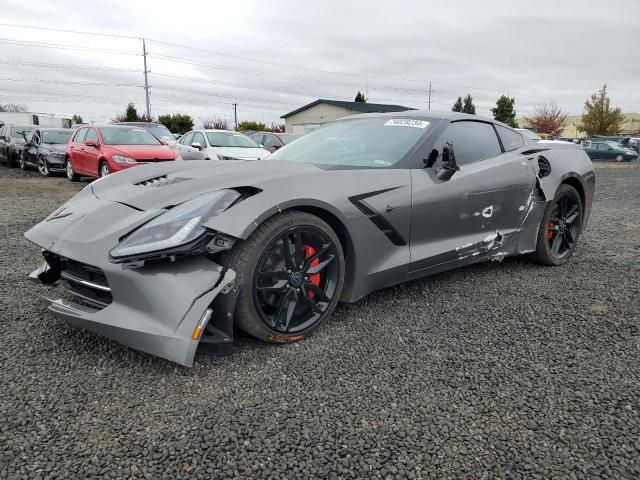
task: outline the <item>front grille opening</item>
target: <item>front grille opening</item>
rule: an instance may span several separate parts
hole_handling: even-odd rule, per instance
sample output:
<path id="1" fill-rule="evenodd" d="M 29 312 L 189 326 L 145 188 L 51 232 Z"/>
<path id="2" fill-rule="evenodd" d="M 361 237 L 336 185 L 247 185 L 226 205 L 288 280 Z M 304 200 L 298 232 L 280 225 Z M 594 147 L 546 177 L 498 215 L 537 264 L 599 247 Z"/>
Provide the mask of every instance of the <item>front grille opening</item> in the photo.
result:
<path id="1" fill-rule="evenodd" d="M 87 305 L 93 308 L 100 309 L 104 308 L 112 303 L 112 299 L 111 290 L 105 274 L 100 268 L 79 262 L 63 257 L 59 257 L 60 265 L 60 274 L 62 282 L 68 292 L 74 296 L 79 303 Z"/>
<path id="2" fill-rule="evenodd" d="M 168 185 L 177 183 L 188 180 L 187 178 L 177 177 L 170 178 L 166 175 L 163 175 L 155 177 L 135 183 L 135 185 L 139 186 L 150 187 L 160 187 Z"/>

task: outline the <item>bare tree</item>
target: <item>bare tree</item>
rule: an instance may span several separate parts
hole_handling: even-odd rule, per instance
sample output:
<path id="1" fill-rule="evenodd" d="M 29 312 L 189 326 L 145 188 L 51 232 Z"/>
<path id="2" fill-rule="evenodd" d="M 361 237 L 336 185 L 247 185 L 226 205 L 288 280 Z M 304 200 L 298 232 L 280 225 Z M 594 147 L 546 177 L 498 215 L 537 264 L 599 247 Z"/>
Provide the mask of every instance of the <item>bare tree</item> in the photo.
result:
<path id="1" fill-rule="evenodd" d="M 10 103 L 6 104 L 0 105 L 0 112 L 27 112 L 28 109 L 26 105 L 21 104 L 17 104 Z"/>
<path id="2" fill-rule="evenodd" d="M 203 122 L 203 128 L 206 129 L 229 130 L 229 125 L 228 121 L 222 118 L 216 118 L 214 119 L 208 119 Z"/>
<path id="3" fill-rule="evenodd" d="M 274 122 L 272 122 L 270 130 L 275 133 L 284 133 L 285 131 L 285 124 Z"/>
<path id="4" fill-rule="evenodd" d="M 535 111 L 533 115 L 529 117 L 524 117 L 525 122 L 532 128 L 535 128 L 537 132 L 556 136 L 560 135 L 564 128 L 567 115 L 556 103 L 543 103 L 535 107 Z"/>

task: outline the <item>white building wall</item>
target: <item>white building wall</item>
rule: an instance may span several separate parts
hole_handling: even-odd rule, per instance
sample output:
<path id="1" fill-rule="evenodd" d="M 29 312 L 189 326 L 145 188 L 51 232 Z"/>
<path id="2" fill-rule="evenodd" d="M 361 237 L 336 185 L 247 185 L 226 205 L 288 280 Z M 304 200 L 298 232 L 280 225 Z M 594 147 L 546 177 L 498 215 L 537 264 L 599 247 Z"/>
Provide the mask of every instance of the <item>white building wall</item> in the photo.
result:
<path id="1" fill-rule="evenodd" d="M 328 104 L 318 104 L 295 114 L 285 119 L 285 129 L 286 133 L 300 134 L 304 134 L 316 128 L 320 125 L 346 116 L 352 115 L 358 113 L 341 107 Z"/>

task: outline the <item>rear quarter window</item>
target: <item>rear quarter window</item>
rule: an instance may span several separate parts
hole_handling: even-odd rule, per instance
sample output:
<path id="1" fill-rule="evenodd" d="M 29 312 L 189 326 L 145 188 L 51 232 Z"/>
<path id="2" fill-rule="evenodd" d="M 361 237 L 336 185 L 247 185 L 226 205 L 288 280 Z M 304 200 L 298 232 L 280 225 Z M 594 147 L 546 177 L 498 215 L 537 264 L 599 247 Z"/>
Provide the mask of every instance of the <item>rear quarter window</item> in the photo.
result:
<path id="1" fill-rule="evenodd" d="M 524 145 L 524 140 L 521 134 L 513 130 L 499 125 L 495 125 L 503 145 L 505 151 L 511 151 L 519 148 Z"/>

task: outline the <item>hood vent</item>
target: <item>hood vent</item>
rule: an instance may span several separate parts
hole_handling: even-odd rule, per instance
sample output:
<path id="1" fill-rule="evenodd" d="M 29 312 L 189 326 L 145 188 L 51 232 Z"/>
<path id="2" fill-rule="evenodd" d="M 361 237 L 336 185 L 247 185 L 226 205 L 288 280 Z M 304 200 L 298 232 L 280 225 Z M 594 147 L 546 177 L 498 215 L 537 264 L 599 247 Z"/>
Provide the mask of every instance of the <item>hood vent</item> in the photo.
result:
<path id="1" fill-rule="evenodd" d="M 152 178 L 135 183 L 135 185 L 147 187 L 161 187 L 177 183 L 184 181 L 189 180 L 188 178 L 176 177 L 170 178 L 166 175 L 156 177 Z"/>

